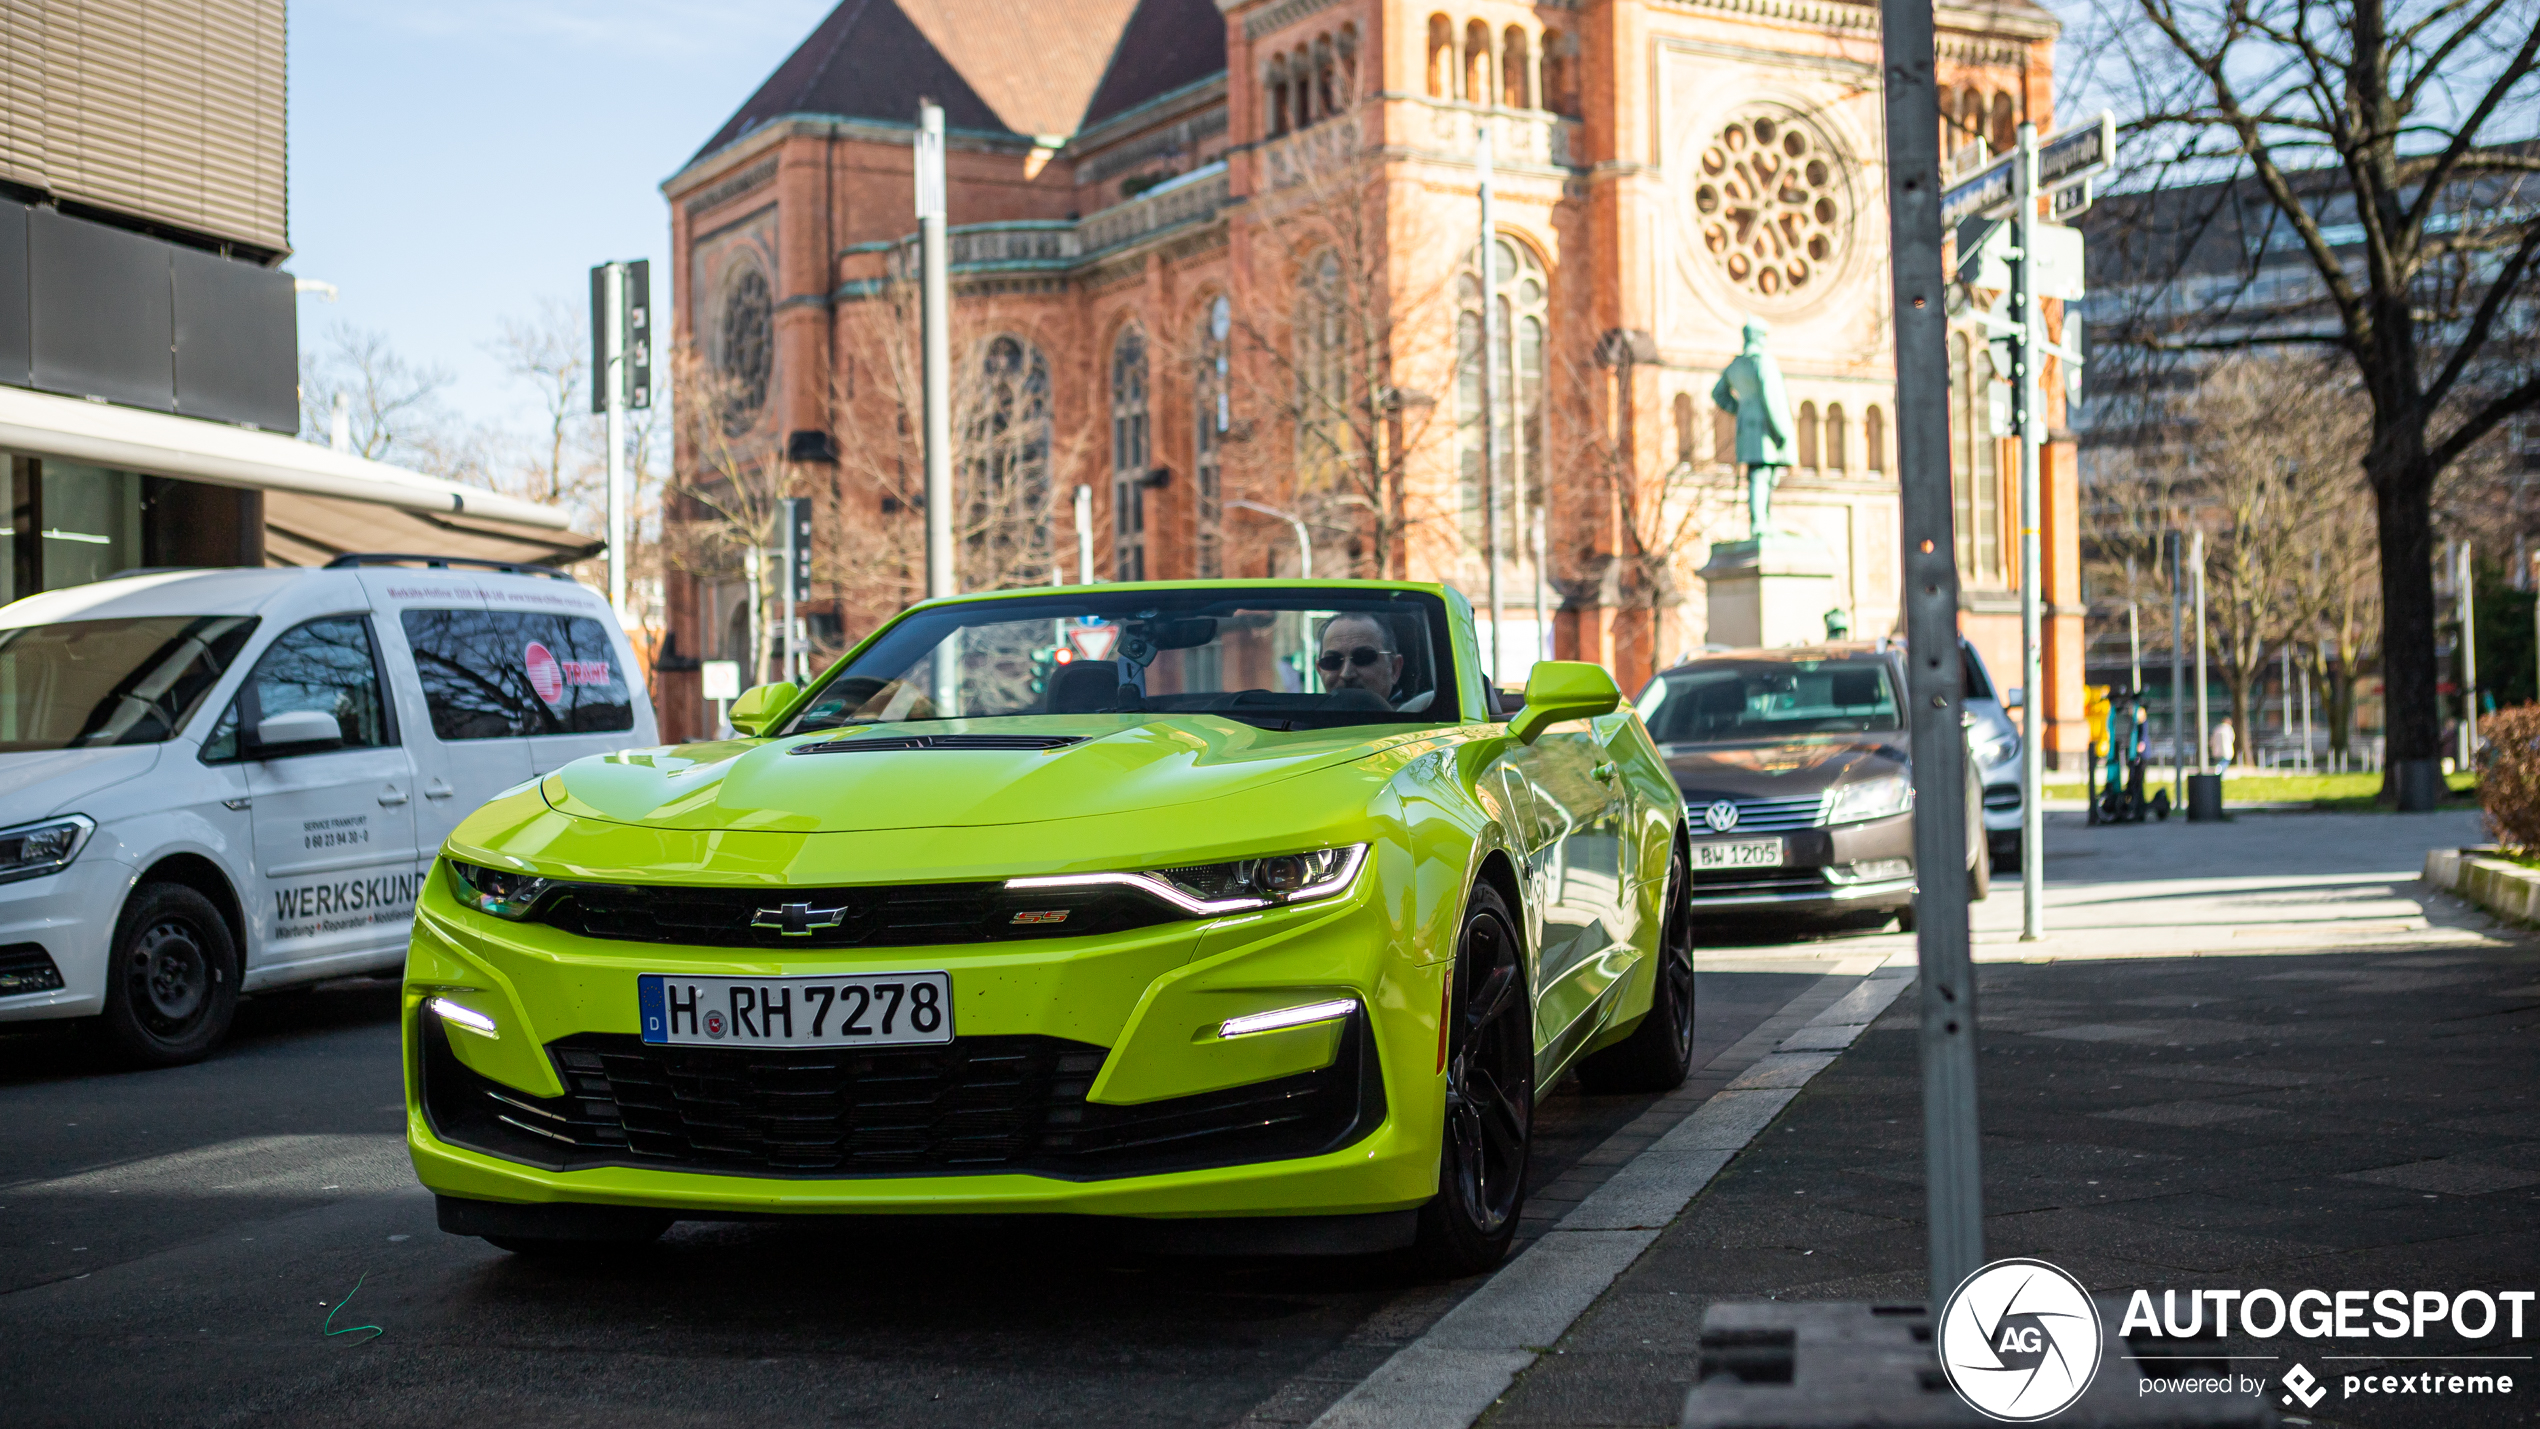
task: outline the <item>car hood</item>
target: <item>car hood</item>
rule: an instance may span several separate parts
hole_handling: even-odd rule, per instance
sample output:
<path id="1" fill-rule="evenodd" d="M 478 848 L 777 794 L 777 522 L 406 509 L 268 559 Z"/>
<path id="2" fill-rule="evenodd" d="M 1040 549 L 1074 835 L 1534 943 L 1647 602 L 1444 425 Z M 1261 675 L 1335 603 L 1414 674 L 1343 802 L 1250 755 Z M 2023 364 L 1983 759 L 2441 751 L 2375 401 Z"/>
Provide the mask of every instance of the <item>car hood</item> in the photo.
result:
<path id="1" fill-rule="evenodd" d="M 152 745 L 31 751 L 0 754 L 0 811 L 0 824 L 13 824 L 66 812 L 81 812 L 77 806 L 108 787 L 142 775 L 155 765 L 162 746 Z"/>
<path id="2" fill-rule="evenodd" d="M 1909 767 L 1905 731 L 1849 735 L 1815 736 L 1780 742 L 1731 745 L 1671 745 L 1663 747 L 1670 770 L 1688 797 L 1790 797 L 1825 791 L 1835 785 Z"/>
<path id="3" fill-rule="evenodd" d="M 1282 733 L 1207 714 L 1158 720 L 1099 716 L 919 722 L 769 741 L 725 741 L 618 753 L 576 761 L 542 782 L 548 804 L 564 814 L 660 829 L 816 833 L 1021 824 L 1198 802 L 1256 790 L 1436 732 L 1416 725 Z M 1057 735 L 1078 741 L 1055 749 L 931 748 L 805 753 L 796 750 L 918 735 Z"/>

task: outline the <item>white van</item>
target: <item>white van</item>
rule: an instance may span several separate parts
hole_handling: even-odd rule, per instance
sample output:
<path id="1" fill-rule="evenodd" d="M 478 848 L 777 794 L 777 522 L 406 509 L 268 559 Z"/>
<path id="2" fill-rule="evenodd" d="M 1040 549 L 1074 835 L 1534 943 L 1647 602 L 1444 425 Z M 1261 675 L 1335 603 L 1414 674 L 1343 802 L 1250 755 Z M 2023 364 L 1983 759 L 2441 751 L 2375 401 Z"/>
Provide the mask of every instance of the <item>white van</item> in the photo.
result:
<path id="1" fill-rule="evenodd" d="M 168 1066 L 202 1057 L 227 1031 L 238 995 L 401 966 L 418 886 L 451 828 L 486 800 L 584 755 L 657 743 L 656 719 L 625 636 L 598 593 L 544 568 L 416 557 L 343 556 L 324 569 L 227 569 L 139 574 L 28 597 L 0 608 L 0 1022 L 94 1017 L 106 1043 L 136 1063 Z"/>

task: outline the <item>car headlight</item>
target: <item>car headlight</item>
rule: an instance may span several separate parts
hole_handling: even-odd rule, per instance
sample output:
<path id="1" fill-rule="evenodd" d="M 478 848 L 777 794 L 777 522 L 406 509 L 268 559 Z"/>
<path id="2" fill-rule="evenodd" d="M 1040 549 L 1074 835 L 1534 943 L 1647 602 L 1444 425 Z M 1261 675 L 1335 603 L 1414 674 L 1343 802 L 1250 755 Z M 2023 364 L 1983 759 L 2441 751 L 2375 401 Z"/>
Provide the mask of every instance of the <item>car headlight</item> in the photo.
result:
<path id="1" fill-rule="evenodd" d="M 1218 863 L 1139 871 L 1009 878 L 1004 887 L 1011 890 L 1046 889 L 1111 885 L 1134 888 L 1194 915 L 1208 916 L 1325 899 L 1347 892 L 1363 865 L 1368 845 L 1361 844 L 1302 853 L 1276 855 Z"/>
<path id="2" fill-rule="evenodd" d="M 2021 748 L 2020 737 L 2016 734 L 2000 734 L 1978 744 L 1977 748 L 1981 762 L 1989 764 L 2000 764 L 2016 758 Z"/>
<path id="3" fill-rule="evenodd" d="M 95 828 L 94 821 L 83 815 L 72 814 L 40 822 L 0 829 L 0 883 L 38 877 L 60 871 L 74 860 Z"/>
<path id="4" fill-rule="evenodd" d="M 1829 800 L 1826 823 L 1837 824 L 1888 816 L 1906 811 L 1912 804 L 1911 782 L 1902 774 L 1890 773 L 1837 787 Z"/>
<path id="5" fill-rule="evenodd" d="M 504 919 L 516 921 L 529 917 L 540 897 L 557 884 L 554 880 L 448 860 L 453 895 L 466 907 Z"/>

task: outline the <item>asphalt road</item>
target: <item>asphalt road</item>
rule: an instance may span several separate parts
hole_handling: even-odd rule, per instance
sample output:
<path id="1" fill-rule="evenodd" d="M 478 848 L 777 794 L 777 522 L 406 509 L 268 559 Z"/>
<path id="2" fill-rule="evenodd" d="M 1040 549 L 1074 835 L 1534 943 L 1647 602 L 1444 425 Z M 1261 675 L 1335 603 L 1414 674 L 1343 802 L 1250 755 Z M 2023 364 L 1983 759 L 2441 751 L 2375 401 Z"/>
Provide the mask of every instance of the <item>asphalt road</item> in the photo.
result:
<path id="1" fill-rule="evenodd" d="M 11 1425 L 518 1422 L 524 1424 L 1227 1425 L 1343 1346 L 1404 1317 L 1441 1313 L 1455 1288 L 1411 1285 L 1391 1260 L 1164 1259 L 1059 1226 L 855 1220 L 803 1225 L 680 1225 L 659 1247 L 589 1265 L 535 1264 L 439 1231 L 402 1150 L 393 989 L 368 983 L 248 1004 L 233 1043 L 204 1065 L 146 1074 L 111 1071 L 58 1031 L 0 1033 L 0 1374 Z M 1698 980 L 1698 1066 L 1819 982 L 1812 973 L 1703 973 Z M 1650 1105 L 1647 1097 L 1588 1097 L 1564 1086 L 1543 1102 L 1533 1181 L 1549 1185 Z"/>

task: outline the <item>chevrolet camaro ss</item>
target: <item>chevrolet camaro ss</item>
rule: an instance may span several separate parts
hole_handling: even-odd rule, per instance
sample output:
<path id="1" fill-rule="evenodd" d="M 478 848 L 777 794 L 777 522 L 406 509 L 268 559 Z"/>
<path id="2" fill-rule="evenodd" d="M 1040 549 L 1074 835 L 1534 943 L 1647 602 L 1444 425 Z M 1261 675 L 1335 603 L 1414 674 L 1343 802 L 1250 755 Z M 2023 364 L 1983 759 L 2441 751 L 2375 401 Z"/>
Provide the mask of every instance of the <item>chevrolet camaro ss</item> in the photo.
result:
<path id="1" fill-rule="evenodd" d="M 1438 1270 L 1478 1270 L 1504 1255 L 1520 1213 L 1536 1093 L 1573 1071 L 1597 1089 L 1666 1090 L 1686 1076 L 1695 997 L 1681 799 L 1640 719 L 1596 665 L 1538 663 L 1520 704 L 1487 681 L 1470 605 L 1450 587 L 1374 582 L 1211 581 L 1026 590 L 924 603 L 888 622 L 807 687 L 759 686 L 732 706 L 733 739 L 585 758 L 494 800 L 456 827 L 420 897 L 404 993 L 409 1147 L 445 1228 L 522 1252 L 654 1237 L 674 1221 L 816 1214 L 1002 1213 L 1136 1218 L 1157 1243 L 1221 1232 L 1258 1249 L 1357 1251 L 1410 1247 Z"/>

